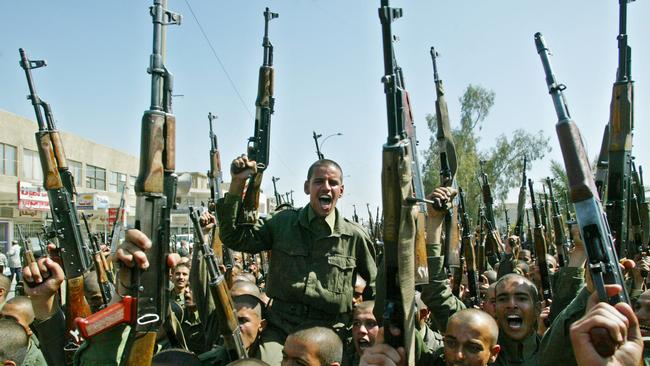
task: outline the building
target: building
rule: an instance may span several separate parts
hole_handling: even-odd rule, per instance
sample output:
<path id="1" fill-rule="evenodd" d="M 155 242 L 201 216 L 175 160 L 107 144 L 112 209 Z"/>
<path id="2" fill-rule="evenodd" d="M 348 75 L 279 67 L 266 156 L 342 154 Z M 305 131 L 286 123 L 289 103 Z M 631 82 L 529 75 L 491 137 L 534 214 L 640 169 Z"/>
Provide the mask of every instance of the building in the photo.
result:
<path id="1" fill-rule="evenodd" d="M 7 244 L 15 237 L 14 225 L 20 225 L 26 236 L 33 237 L 42 231 L 42 225 L 46 223 L 49 217 L 49 206 L 46 193 L 42 187 L 43 175 L 35 137 L 38 127 L 36 123 L 28 119 L 0 109 L 0 178 L 0 248 L 5 249 Z M 77 204 L 79 212 L 86 213 L 92 230 L 96 232 L 108 232 L 108 209 L 119 205 L 122 189 L 128 187 L 125 193 L 128 216 L 132 219 L 135 212 L 135 195 L 132 188 L 138 171 L 138 158 L 101 144 L 96 143 L 69 133 L 61 131 L 61 136 L 68 165 L 73 175 L 77 192 Z"/>
<path id="2" fill-rule="evenodd" d="M 35 137 L 38 127 L 36 123 L 28 119 L 0 109 L 0 250 L 6 252 L 7 246 L 18 235 L 14 227 L 19 224 L 26 237 L 35 238 L 42 232 L 43 225 L 48 224 L 50 210 L 46 192 L 42 189 L 43 175 Z M 130 226 L 134 225 L 136 199 L 133 187 L 138 173 L 139 161 L 137 157 L 60 130 L 67 162 L 74 178 L 77 195 L 77 208 L 80 214 L 84 212 L 88 218 L 91 231 L 110 235 L 109 216 L 113 217 L 119 204 L 123 189 L 126 187 L 125 193 L 126 223 Z M 206 206 L 210 196 L 207 174 L 196 172 L 178 173 L 177 206 L 171 216 L 171 234 L 190 234 L 192 230 L 188 216 L 189 206 Z M 262 192 L 260 198 L 260 215 L 266 215 L 270 202 Z M 228 185 L 222 183 L 222 191 L 227 192 Z"/>

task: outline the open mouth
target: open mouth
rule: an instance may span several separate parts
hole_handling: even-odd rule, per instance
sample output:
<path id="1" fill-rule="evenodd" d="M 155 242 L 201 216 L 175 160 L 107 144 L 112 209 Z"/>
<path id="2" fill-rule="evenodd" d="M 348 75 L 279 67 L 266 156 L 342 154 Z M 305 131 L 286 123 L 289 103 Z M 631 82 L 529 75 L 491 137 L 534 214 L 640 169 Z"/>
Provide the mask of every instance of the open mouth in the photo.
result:
<path id="1" fill-rule="evenodd" d="M 323 195 L 319 196 L 319 202 L 320 204 L 323 209 L 329 209 L 332 203 L 332 197 L 331 197 L 328 195 Z"/>
<path id="2" fill-rule="evenodd" d="M 368 340 L 364 339 L 359 339 L 361 340 L 358 340 L 359 349 L 363 350 L 372 346 L 372 345 Z"/>
<path id="3" fill-rule="evenodd" d="M 520 316 L 516 315 L 509 315 L 507 318 L 507 322 L 509 327 L 513 329 L 519 329 L 521 328 L 523 324 L 523 320 Z"/>

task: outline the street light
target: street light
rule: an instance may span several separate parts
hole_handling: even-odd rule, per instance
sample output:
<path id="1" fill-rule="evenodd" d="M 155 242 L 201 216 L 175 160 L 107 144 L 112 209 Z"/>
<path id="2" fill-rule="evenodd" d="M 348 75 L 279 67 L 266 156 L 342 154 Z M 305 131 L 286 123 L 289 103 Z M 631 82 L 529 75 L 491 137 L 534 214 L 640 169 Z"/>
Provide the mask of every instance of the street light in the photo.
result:
<path id="1" fill-rule="evenodd" d="M 318 134 L 317 135 L 315 131 L 313 131 L 313 137 L 316 147 L 317 156 L 319 160 L 320 160 L 324 159 L 324 155 L 321 151 L 325 141 L 331 137 L 336 136 L 342 136 L 343 134 L 339 132 L 337 133 L 331 134 L 325 137 L 319 145 L 318 140 L 318 139 L 322 137 L 322 134 Z"/>

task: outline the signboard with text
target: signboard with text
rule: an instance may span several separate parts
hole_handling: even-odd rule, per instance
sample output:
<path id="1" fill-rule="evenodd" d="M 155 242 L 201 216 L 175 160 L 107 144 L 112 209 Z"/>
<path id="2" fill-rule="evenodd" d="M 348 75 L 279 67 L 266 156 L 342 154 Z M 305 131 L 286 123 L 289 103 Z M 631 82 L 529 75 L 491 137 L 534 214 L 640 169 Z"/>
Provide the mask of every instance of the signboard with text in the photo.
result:
<path id="1" fill-rule="evenodd" d="M 77 195 L 77 210 L 94 210 L 107 209 L 109 204 L 109 200 L 107 196 L 105 196 L 95 193 L 83 193 Z"/>
<path id="2" fill-rule="evenodd" d="M 30 182 L 18 181 L 18 210 L 49 211 L 50 209 L 49 201 L 47 191 L 39 185 Z"/>

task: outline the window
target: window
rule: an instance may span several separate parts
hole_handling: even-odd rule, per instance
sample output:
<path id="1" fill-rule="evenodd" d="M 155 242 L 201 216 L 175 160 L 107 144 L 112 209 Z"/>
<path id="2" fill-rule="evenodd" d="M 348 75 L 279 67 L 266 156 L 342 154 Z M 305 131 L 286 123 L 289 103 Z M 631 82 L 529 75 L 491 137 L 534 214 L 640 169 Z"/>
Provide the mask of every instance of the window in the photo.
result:
<path id="1" fill-rule="evenodd" d="M 0 143 L 0 175 L 16 176 L 16 166 L 17 162 L 16 155 L 16 147 L 9 145 Z"/>
<path id="2" fill-rule="evenodd" d="M 134 196 L 135 194 L 135 185 L 137 178 L 136 176 L 131 176 L 133 175 L 129 176 L 129 194 Z"/>
<path id="3" fill-rule="evenodd" d="M 124 174 L 116 172 L 110 172 L 109 177 L 109 192 L 119 192 L 121 193 L 126 183 L 127 176 Z"/>
<path id="4" fill-rule="evenodd" d="M 71 173 L 74 179 L 74 183 L 76 187 L 81 187 L 82 185 L 82 164 L 83 163 L 67 159 L 67 162 Z"/>
<path id="5" fill-rule="evenodd" d="M 40 181 L 42 182 L 43 178 L 41 164 L 39 155 L 37 151 L 25 149 L 23 151 L 23 167 L 22 178 L 30 180 Z"/>
<path id="6" fill-rule="evenodd" d="M 91 188 L 99 190 L 106 190 L 106 170 L 102 168 L 90 165 L 87 165 L 86 170 L 86 188 Z"/>

